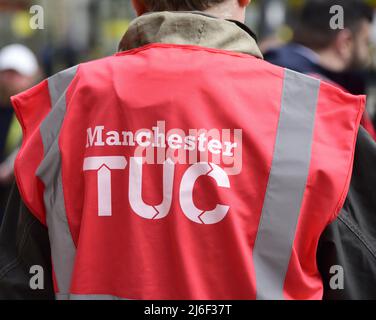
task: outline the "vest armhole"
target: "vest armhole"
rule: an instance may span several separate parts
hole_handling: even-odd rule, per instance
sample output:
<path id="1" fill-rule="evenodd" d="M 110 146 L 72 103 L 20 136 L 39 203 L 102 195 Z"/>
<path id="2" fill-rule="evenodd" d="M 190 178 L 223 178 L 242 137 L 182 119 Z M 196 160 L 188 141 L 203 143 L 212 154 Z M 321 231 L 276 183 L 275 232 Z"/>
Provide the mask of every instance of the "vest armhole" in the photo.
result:
<path id="1" fill-rule="evenodd" d="M 15 161 L 14 168 L 15 179 L 20 192 L 21 197 L 25 205 L 38 220 L 46 227 L 46 218 L 43 197 L 43 191 L 44 187 L 41 181 L 36 175 L 37 168 L 42 160 L 44 151 L 41 136 L 39 132 L 39 127 L 43 120 L 51 110 L 51 106 L 47 80 L 44 81 L 32 88 L 18 95 L 12 97 L 11 100 L 13 106 L 18 120 L 21 126 L 23 135 L 21 148 Z"/>
<path id="2" fill-rule="evenodd" d="M 358 96 L 352 96 L 353 99 L 357 99 L 357 112 L 356 117 L 353 122 L 354 127 L 353 129 L 352 152 L 351 159 L 349 165 L 348 173 L 345 184 L 344 189 L 342 193 L 333 215 L 331 216 L 330 223 L 337 219 L 343 207 L 347 197 L 349 190 L 352 178 L 353 169 L 355 157 L 357 139 L 359 131 L 362 118 L 364 113 L 366 109 L 366 95 L 360 95 Z M 350 95 L 344 92 L 343 92 L 345 95 Z"/>

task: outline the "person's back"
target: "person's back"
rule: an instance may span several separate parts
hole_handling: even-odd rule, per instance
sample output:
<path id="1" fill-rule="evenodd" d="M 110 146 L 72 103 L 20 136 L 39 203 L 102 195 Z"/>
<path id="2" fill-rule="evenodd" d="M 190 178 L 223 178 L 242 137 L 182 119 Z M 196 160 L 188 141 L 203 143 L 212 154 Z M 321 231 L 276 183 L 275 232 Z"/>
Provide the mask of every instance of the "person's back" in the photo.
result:
<path id="1" fill-rule="evenodd" d="M 104 59 L 80 65 L 52 77 L 30 91 L 12 99 L 25 131 L 25 141 L 16 164 L 17 183 L 23 200 L 36 217 L 48 227 L 57 298 L 66 299 L 124 298 L 137 299 L 322 299 L 323 285 L 316 263 L 316 250 L 321 233 L 340 211 L 348 190 L 356 138 L 364 105 L 364 97 L 354 97 L 318 80 L 263 62 L 252 37 L 233 23 L 194 13 L 153 13 L 135 20 L 122 42 L 123 48 L 138 47 Z M 39 114 L 29 113 L 35 105 L 39 105 Z M 197 27 L 203 35 L 197 38 Z"/>

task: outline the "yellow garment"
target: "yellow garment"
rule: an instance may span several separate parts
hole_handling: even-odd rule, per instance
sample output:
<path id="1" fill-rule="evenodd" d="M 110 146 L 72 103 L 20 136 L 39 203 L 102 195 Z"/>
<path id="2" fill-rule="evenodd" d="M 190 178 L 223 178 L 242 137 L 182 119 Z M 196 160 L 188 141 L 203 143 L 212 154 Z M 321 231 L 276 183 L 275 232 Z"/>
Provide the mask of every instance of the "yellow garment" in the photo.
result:
<path id="1" fill-rule="evenodd" d="M 7 156 L 11 154 L 20 144 L 22 140 L 22 129 L 15 115 L 13 117 L 8 133 L 5 146 L 5 155 Z"/>

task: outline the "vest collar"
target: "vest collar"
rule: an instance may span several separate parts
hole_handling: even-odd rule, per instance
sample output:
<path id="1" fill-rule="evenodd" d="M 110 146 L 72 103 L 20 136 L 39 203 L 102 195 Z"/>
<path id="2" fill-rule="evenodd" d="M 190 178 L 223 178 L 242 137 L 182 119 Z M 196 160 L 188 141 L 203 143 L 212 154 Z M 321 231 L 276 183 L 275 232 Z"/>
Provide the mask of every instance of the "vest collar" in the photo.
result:
<path id="1" fill-rule="evenodd" d="M 153 43 L 158 43 L 188 45 L 195 45 L 210 48 L 219 49 L 248 54 L 259 58 L 263 58 L 262 54 L 256 42 L 256 38 L 250 29 L 240 22 L 229 20 L 219 19 L 201 12 L 156 12 L 146 14 L 134 20 L 121 41 L 119 47 L 119 51 L 129 50 Z"/>

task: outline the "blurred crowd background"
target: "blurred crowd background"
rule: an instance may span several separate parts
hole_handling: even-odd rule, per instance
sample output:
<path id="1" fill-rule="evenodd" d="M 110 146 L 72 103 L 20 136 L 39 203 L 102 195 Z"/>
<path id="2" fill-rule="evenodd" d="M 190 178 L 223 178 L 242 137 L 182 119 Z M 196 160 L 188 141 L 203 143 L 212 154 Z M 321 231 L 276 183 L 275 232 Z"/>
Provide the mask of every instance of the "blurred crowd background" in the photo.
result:
<path id="1" fill-rule="evenodd" d="M 135 17 L 130 0 L 0 0 L 0 50 L 11 44 L 22 44 L 31 49 L 37 58 L 38 64 L 30 54 L 19 47 L 8 48 L 7 57 L 7 63 L 16 64 L 22 60 L 28 62 L 23 65 L 14 67 L 15 73 L 4 75 L 3 85 L 0 81 L 0 95 L 9 99 L 1 86 L 5 87 L 10 86 L 13 93 L 25 89 L 38 81 L 64 69 L 82 62 L 113 54 L 117 49 L 119 41 L 127 29 L 131 20 Z M 248 10 L 246 24 L 257 34 L 259 43 L 264 52 L 287 43 L 293 39 L 298 15 L 306 0 L 253 0 Z M 0 106 L 0 220 L 12 177 L 11 170 L 11 164 L 17 151 L 21 135 L 21 130 L 11 118 L 15 116 Z M 371 31 L 371 50 L 372 64 L 367 70 L 365 85 L 365 91 L 368 95 L 368 110 L 371 120 L 376 122 L 376 19 L 374 19 Z M 30 28 L 30 8 L 34 5 L 40 5 L 44 10 L 44 30 Z M 374 8 L 376 17 L 376 0 L 364 1 Z M 0 96 L 0 104 L 5 105 L 7 101 L 2 101 Z M 39 65 L 38 72 L 34 69 Z"/>
<path id="2" fill-rule="evenodd" d="M 131 20 L 135 17 L 130 0 L 0 0 L 0 48 L 11 43 L 23 43 L 33 50 L 37 55 L 44 73 L 48 76 L 68 66 L 74 65 L 80 62 L 102 57 L 113 53 L 117 48 L 119 40 L 123 35 Z M 290 41 L 293 37 L 294 29 L 299 11 L 304 4 L 305 0 L 253 0 L 248 10 L 246 23 L 257 34 L 261 47 L 264 51 L 272 47 Z M 30 17 L 30 8 L 34 5 L 39 5 L 43 7 L 45 12 L 45 28 L 41 30 L 32 30 L 29 25 Z M 376 48 L 376 20 L 372 34 L 372 40 Z M 376 8 L 376 0 L 368 0 L 367 3 Z M 374 60 L 374 66 L 376 70 L 376 50 Z"/>

